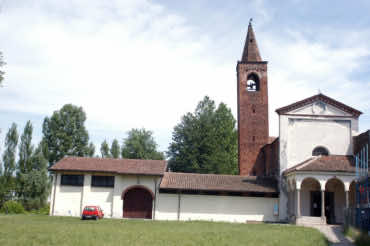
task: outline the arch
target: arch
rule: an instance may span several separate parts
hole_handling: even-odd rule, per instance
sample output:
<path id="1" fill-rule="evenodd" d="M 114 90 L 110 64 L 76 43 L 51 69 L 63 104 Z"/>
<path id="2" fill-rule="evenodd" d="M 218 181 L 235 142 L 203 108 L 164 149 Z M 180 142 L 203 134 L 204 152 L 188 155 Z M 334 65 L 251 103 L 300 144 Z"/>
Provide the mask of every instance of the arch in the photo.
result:
<path id="1" fill-rule="evenodd" d="M 141 185 L 134 185 L 132 186 L 131 186 L 127 188 L 122 192 L 121 199 L 124 200 L 124 197 L 129 190 L 136 188 L 140 188 L 145 190 L 149 192 L 153 200 L 154 198 L 154 193 L 149 189 L 145 186 Z"/>
<path id="2" fill-rule="evenodd" d="M 346 204 L 345 185 L 342 180 L 336 177 L 332 177 L 326 182 L 325 189 L 325 214 L 327 221 L 327 223 L 331 224 L 336 223 L 343 223 L 344 220 L 343 213 L 344 208 L 345 210 Z"/>
<path id="3" fill-rule="evenodd" d="M 300 196 L 300 212 L 301 216 L 307 216 L 320 217 L 321 215 L 321 191 L 322 189 L 320 181 L 313 177 L 305 177 L 301 183 Z"/>
<path id="4" fill-rule="evenodd" d="M 260 83 L 259 76 L 255 73 L 250 73 L 247 77 L 247 86 L 246 90 L 252 92 L 259 91 L 260 89 Z"/>
<path id="5" fill-rule="evenodd" d="M 329 152 L 327 148 L 323 146 L 318 146 L 314 148 L 312 152 L 312 156 L 314 156 L 325 155 L 325 156 L 329 155 Z"/>
<path id="6" fill-rule="evenodd" d="M 146 187 L 141 185 L 136 185 L 128 188 L 122 193 L 123 205 L 123 218 L 133 218 L 152 219 L 152 212 L 154 196 L 152 192 Z"/>

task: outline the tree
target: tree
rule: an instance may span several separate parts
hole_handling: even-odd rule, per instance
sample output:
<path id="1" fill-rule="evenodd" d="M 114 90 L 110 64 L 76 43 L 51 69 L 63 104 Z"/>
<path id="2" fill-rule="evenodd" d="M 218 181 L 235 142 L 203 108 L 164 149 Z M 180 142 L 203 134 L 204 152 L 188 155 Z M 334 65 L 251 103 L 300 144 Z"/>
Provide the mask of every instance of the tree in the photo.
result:
<path id="1" fill-rule="evenodd" d="M 120 157 L 120 147 L 117 139 L 114 139 L 111 145 L 110 151 L 111 157 L 116 158 L 116 159 Z"/>
<path id="2" fill-rule="evenodd" d="M 163 160 L 165 155 L 157 150 L 157 145 L 152 135 L 153 133 L 150 131 L 148 131 L 144 129 L 133 129 L 128 132 L 128 137 L 124 140 L 122 148 L 122 158 L 139 159 L 144 159 Z"/>
<path id="3" fill-rule="evenodd" d="M 87 152 L 87 156 L 89 157 L 93 157 L 95 153 L 95 146 L 91 141 L 89 145 L 88 144 Z"/>
<path id="4" fill-rule="evenodd" d="M 225 174 L 238 174 L 237 159 L 237 137 L 236 122 L 230 110 L 223 102 L 216 108 L 215 102 L 206 96 L 203 100 L 199 102 L 194 113 L 188 113 L 182 117 L 181 122 L 175 126 L 172 136 L 172 141 L 169 147 L 167 154 L 169 158 L 169 167 L 172 171 L 187 172 Z"/>
<path id="5" fill-rule="evenodd" d="M 21 136 L 21 141 L 19 147 L 19 156 L 17 164 L 16 187 L 17 195 L 24 205 L 24 192 L 25 186 L 23 178 L 23 176 L 31 171 L 32 163 L 31 161 L 33 152 L 34 152 L 34 148 L 32 144 L 32 138 L 33 128 L 32 124 L 29 120 L 25 125 L 23 133 Z"/>
<path id="6" fill-rule="evenodd" d="M 19 147 L 19 156 L 17 168 L 19 173 L 24 173 L 30 170 L 30 161 L 34 148 L 32 144 L 32 140 L 33 128 L 31 121 L 27 121 L 23 133 L 21 137 L 21 141 Z"/>
<path id="7" fill-rule="evenodd" d="M 89 156 L 89 136 L 84 124 L 86 119 L 86 115 L 82 108 L 83 107 L 78 107 L 71 104 L 66 104 L 58 111 L 54 111 L 53 116 L 44 118 L 42 133 L 43 131 L 43 147 L 44 155 L 48 160 L 50 166 L 61 159 L 65 156 Z"/>
<path id="8" fill-rule="evenodd" d="M 102 158 L 109 158 L 111 157 L 110 152 L 109 146 L 106 140 L 104 140 L 101 145 L 101 148 L 100 149 Z"/>
<path id="9" fill-rule="evenodd" d="M 5 62 L 3 60 L 3 56 L 1 51 L 0 54 L 0 68 L 5 65 Z M 6 73 L 2 70 L 0 70 L 0 87 L 2 84 L 2 82 L 4 78 L 4 73 Z"/>
<path id="10" fill-rule="evenodd" d="M 48 162 L 43 155 L 42 151 L 42 147 L 41 142 L 36 149 L 32 154 L 30 162 L 31 164 L 27 172 L 20 174 L 23 185 L 22 195 L 21 200 L 24 206 L 27 210 L 34 209 L 38 209 L 44 207 L 46 204 L 50 189 L 50 181 L 47 172 Z"/>
<path id="11" fill-rule="evenodd" d="M 15 187 L 15 181 L 13 175 L 16 169 L 16 164 L 15 159 L 16 153 L 16 149 L 18 142 L 18 137 L 17 126 L 14 122 L 11 127 L 8 131 L 6 135 L 5 144 L 5 149 L 3 155 L 3 170 L 2 175 L 0 181 L 0 205 L 2 205 L 6 200 L 10 199 L 13 195 Z"/>

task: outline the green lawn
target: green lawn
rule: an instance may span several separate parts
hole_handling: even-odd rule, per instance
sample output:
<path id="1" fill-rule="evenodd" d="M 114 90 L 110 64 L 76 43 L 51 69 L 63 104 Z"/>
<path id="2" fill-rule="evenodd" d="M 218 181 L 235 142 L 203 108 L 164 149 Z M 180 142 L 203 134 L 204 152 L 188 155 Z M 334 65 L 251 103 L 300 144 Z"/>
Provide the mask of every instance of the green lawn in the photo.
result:
<path id="1" fill-rule="evenodd" d="M 137 220 L 105 219 L 98 221 L 83 221 L 78 218 L 66 217 L 51 217 L 43 215 L 0 215 L 0 245 L 8 246 L 15 245 L 46 245 L 50 246 L 55 245 L 84 245 L 88 246 L 93 245 L 152 245 L 180 245 L 253 245 L 264 246 L 268 245 L 301 246 L 307 245 L 322 246 L 328 246 L 327 242 L 323 235 L 314 229 L 285 225 L 263 224 L 240 224 L 192 221 L 192 222 L 147 221 Z"/>

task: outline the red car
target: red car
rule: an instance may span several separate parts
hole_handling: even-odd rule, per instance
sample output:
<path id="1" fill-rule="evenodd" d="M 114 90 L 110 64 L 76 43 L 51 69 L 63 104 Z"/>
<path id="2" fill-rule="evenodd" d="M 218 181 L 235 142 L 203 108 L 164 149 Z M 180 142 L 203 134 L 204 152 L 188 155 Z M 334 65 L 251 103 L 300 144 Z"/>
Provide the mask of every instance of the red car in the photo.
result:
<path id="1" fill-rule="evenodd" d="M 96 219 L 94 220 L 102 219 L 104 216 L 103 210 L 99 207 L 101 206 L 85 206 L 85 207 L 82 214 L 82 220 L 89 219 Z"/>

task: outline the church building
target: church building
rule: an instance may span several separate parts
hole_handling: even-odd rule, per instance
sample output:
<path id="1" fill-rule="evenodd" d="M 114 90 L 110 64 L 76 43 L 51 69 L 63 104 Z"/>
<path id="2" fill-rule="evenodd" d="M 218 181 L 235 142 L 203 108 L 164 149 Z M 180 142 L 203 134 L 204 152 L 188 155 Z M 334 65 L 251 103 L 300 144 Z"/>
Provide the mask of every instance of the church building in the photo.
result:
<path id="1" fill-rule="evenodd" d="M 202 220 L 240 222 L 264 221 L 268 222 L 313 223 L 319 224 L 343 222 L 343 210 L 354 205 L 356 175 L 355 170 L 354 155 L 365 145 L 370 143 L 370 131 L 359 134 L 359 117 L 362 112 L 320 93 L 275 110 L 279 117 L 279 137 L 269 136 L 268 101 L 268 62 L 262 60 L 253 29 L 250 22 L 241 60 L 237 62 L 238 151 L 239 175 L 224 175 L 168 172 L 167 161 L 76 157 L 65 157 L 48 169 L 54 176 L 51 194 L 50 216 L 80 216 L 85 205 L 99 205 L 104 211 L 106 217 L 119 218 L 139 218 L 157 220 Z"/>

